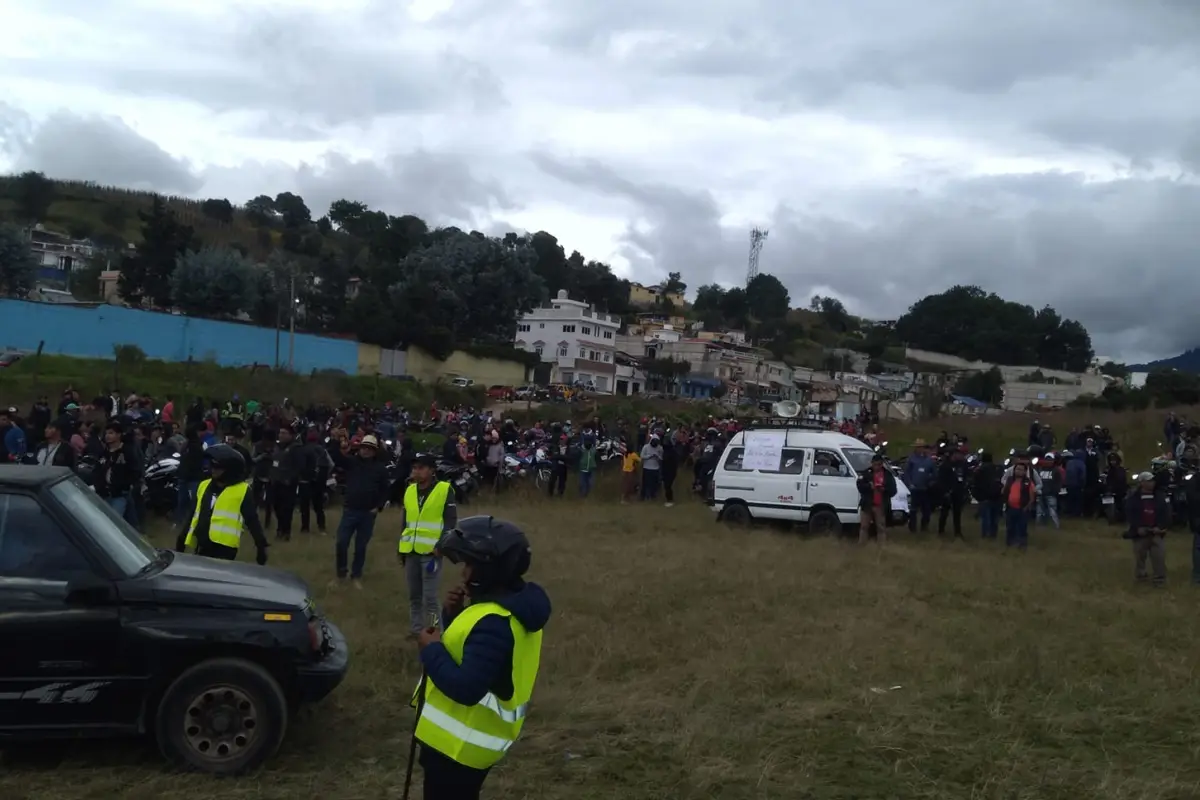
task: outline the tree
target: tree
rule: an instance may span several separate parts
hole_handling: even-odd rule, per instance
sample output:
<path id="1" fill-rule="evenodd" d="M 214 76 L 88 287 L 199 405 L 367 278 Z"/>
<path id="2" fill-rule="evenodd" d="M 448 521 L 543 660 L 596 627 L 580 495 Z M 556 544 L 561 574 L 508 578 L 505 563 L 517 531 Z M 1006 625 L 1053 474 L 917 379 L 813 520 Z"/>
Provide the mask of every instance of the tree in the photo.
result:
<path id="1" fill-rule="evenodd" d="M 361 221 L 368 211 L 368 207 L 363 203 L 343 199 L 332 202 L 328 213 L 328 219 L 338 230 L 347 232 L 353 235 L 361 235 L 360 230 Z"/>
<path id="2" fill-rule="evenodd" d="M 997 407 L 1002 401 L 1004 381 L 1003 375 L 997 367 L 993 366 L 989 370 L 973 372 L 959 377 L 953 388 L 953 394 L 972 398 Z"/>
<path id="3" fill-rule="evenodd" d="M 759 273 L 747 285 L 745 291 L 746 301 L 750 315 L 759 321 L 784 319 L 790 308 L 790 297 L 786 288 L 775 276 L 765 273 Z"/>
<path id="4" fill-rule="evenodd" d="M 252 224 L 262 227 L 271 226 L 278 218 L 278 213 L 273 199 L 266 195 L 259 195 L 246 203 L 245 208 L 246 217 Z"/>
<path id="5" fill-rule="evenodd" d="M 1110 360 L 1102 364 L 1099 368 L 1100 373 L 1107 376 L 1124 379 L 1128 378 L 1130 371 L 1124 364 L 1117 363 Z"/>
<path id="6" fill-rule="evenodd" d="M 687 284 L 681 280 L 681 272 L 669 272 L 667 280 L 663 285 L 662 294 L 667 295 L 678 293 L 682 295 L 686 292 Z"/>
<path id="7" fill-rule="evenodd" d="M 299 196 L 289 192 L 282 192 L 277 195 L 273 204 L 274 210 L 280 215 L 284 228 L 301 228 L 311 223 L 311 214 L 309 208 Z"/>
<path id="8" fill-rule="evenodd" d="M 454 228 L 439 230 L 430 245 L 410 253 L 400 265 L 401 279 L 390 287 L 390 296 L 399 328 L 397 335 L 404 341 L 418 344 L 438 357 L 445 357 L 459 344 L 471 341 L 510 344 L 515 331 L 516 317 L 536 306 L 544 292 L 544 284 L 534 270 L 537 254 L 529 247 L 512 247 L 476 232 L 468 234 Z"/>
<path id="9" fill-rule="evenodd" d="M 129 216 L 127 207 L 123 205 L 115 203 L 108 203 L 101 208 L 100 221 L 114 232 L 123 234 L 123 232 Z"/>
<path id="10" fill-rule="evenodd" d="M 179 309 L 190 316 L 229 317 L 252 308 L 257 285 L 253 267 L 249 261 L 230 248 L 205 247 L 198 251 L 189 251 L 178 256 L 177 264 L 170 279 L 175 303 Z"/>
<path id="11" fill-rule="evenodd" d="M 38 262 L 30 247 L 27 237 L 21 229 L 10 225 L 0 226 L 0 292 L 8 296 L 24 297 L 34 288 L 37 276 Z"/>
<path id="12" fill-rule="evenodd" d="M 943 293 L 922 298 L 897 320 L 893 337 L 914 347 L 997 364 L 1026 365 L 1080 372 L 1086 370 L 1093 356 L 1091 342 L 1086 330 L 1077 321 L 1060 319 L 1057 313 L 1048 307 L 1036 312 L 1033 308 L 1004 300 L 975 286 L 955 286 Z"/>
<path id="13" fill-rule="evenodd" d="M 178 257 L 193 246 L 193 229 L 179 222 L 162 197 L 155 195 L 149 212 L 138 212 L 142 223 L 142 242 L 135 252 L 124 257 L 121 262 L 118 286 L 121 297 L 131 305 L 141 305 L 147 298 L 156 306 L 166 308 L 172 305 L 172 276 Z"/>
<path id="14" fill-rule="evenodd" d="M 341 256 L 335 252 L 325 251 L 320 254 L 315 263 L 311 285 L 304 293 L 306 323 L 315 330 L 331 332 L 338 330 L 338 323 L 347 304 L 346 297 L 351 275 L 347 265 Z"/>
<path id="15" fill-rule="evenodd" d="M 825 326 L 836 333 L 843 334 L 848 333 L 856 327 L 854 319 L 847 311 L 840 300 L 830 297 L 821 297 L 819 305 L 819 312 Z"/>
<path id="16" fill-rule="evenodd" d="M 40 172 L 28 171 L 16 176 L 13 188 L 13 198 L 15 202 L 17 219 L 25 224 L 30 225 L 45 221 L 50 207 L 57 195 L 56 183 Z"/>
<path id="17" fill-rule="evenodd" d="M 223 199 L 205 199 L 201 205 L 201 210 L 203 214 L 211 219 L 224 223 L 229 224 L 233 223 L 233 207 L 230 200 L 221 198 Z"/>

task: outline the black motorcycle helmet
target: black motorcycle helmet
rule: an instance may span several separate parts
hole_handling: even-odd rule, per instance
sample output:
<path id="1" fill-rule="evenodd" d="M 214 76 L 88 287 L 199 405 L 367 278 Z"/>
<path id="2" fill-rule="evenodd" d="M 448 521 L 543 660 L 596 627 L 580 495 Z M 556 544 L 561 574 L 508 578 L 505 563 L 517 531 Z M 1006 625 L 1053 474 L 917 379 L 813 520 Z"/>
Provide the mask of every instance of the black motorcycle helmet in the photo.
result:
<path id="1" fill-rule="evenodd" d="M 205 456 L 213 467 L 224 471 L 220 481 L 228 486 L 244 480 L 246 465 L 243 456 L 232 446 L 225 444 L 217 444 L 207 448 L 204 452 Z"/>
<path id="2" fill-rule="evenodd" d="M 519 588 L 522 576 L 528 571 L 531 563 L 531 549 L 527 538 L 517 524 L 490 516 L 478 515 L 459 520 L 457 526 L 443 536 L 438 546 L 438 552 L 455 564 L 467 564 L 471 566 L 471 575 L 467 584 L 473 599 L 477 600 L 491 592 Z"/>

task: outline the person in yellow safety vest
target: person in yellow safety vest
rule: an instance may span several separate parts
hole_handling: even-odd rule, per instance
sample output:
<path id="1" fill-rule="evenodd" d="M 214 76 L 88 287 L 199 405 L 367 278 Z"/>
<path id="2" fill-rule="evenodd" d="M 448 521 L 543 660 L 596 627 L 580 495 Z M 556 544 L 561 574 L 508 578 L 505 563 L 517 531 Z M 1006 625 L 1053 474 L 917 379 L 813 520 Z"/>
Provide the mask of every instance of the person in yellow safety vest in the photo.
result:
<path id="1" fill-rule="evenodd" d="M 197 489 L 197 502 L 189 522 L 177 542 L 177 550 L 183 552 L 189 547 L 194 547 L 197 555 L 226 560 L 236 560 L 243 531 L 249 531 L 254 540 L 258 565 L 266 565 L 268 543 L 257 515 L 255 499 L 246 480 L 246 464 L 240 453 L 229 445 L 219 444 L 205 449 L 205 457 L 210 461 L 211 479 L 203 481 Z"/>
<path id="2" fill-rule="evenodd" d="M 405 491 L 401 520 L 401 535 L 398 547 L 400 560 L 405 569 L 410 604 L 411 624 L 410 638 L 414 638 L 429 625 L 429 620 L 437 618 L 440 605 L 438 583 L 441 561 L 434 551 L 444 532 L 452 530 L 458 522 L 453 488 L 448 482 L 436 480 L 437 457 L 430 453 L 419 453 L 414 458 L 412 468 L 412 481 Z"/>
<path id="3" fill-rule="evenodd" d="M 543 631 L 552 613 L 549 597 L 539 585 L 522 579 L 531 565 L 531 547 L 518 525 L 485 515 L 466 518 L 442 538 L 438 551 L 453 563 L 462 565 L 462 583 L 450 591 L 442 616 L 446 628 L 440 635 L 436 628 L 424 629 L 418 639 L 424 674 L 412 701 L 418 711 L 414 737 L 422 745 L 419 759 L 424 775 L 425 800 L 477 800 L 489 769 L 503 758 L 521 733 L 540 664 Z"/>

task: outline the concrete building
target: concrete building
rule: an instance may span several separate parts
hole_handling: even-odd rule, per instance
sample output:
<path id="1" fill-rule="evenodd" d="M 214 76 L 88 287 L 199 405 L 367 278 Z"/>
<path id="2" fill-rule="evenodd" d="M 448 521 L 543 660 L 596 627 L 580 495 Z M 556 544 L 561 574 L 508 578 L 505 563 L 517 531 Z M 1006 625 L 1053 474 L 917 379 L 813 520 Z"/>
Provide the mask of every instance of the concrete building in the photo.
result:
<path id="1" fill-rule="evenodd" d="M 592 384 L 597 392 L 610 393 L 614 391 L 616 371 L 615 354 L 617 337 L 621 322 L 618 316 L 598 312 L 588 304 L 570 299 L 564 289 L 548 306 L 532 310 L 519 319 L 514 340 L 515 347 L 540 355 L 543 364 L 535 370 L 535 381 L 541 383 Z"/>
<path id="2" fill-rule="evenodd" d="M 683 294 L 679 292 L 664 292 L 664 284 L 647 286 L 633 281 L 630 286 L 630 304 L 636 307 L 649 307 L 654 305 L 661 299 L 668 300 L 673 306 L 682 306 L 686 303 Z"/>
<path id="3" fill-rule="evenodd" d="M 72 273 L 85 268 L 96 252 L 95 247 L 90 241 L 74 239 L 67 235 L 49 231 L 39 224 L 28 231 L 30 249 L 38 262 L 37 282 L 51 287 L 65 289 L 69 287 Z"/>

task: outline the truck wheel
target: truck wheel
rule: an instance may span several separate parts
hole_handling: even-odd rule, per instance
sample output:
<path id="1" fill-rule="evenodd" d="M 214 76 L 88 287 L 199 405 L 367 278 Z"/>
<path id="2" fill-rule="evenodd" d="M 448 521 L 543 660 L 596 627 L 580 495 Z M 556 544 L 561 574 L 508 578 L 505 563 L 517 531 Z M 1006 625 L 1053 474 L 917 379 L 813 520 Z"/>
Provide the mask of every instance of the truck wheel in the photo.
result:
<path id="1" fill-rule="evenodd" d="M 167 759 L 182 769 L 222 776 L 238 775 L 255 769 L 274 754 L 282 743 L 288 722 L 288 709 L 285 695 L 276 680 L 261 665 L 235 658 L 218 658 L 196 664 L 178 677 L 166 691 L 156 713 L 155 728 L 159 748 Z"/>
<path id="2" fill-rule="evenodd" d="M 809 532 L 816 535 L 840 535 L 842 532 L 842 524 L 836 512 L 828 509 L 822 509 L 812 514 L 808 522 Z"/>
<path id="3" fill-rule="evenodd" d="M 747 506 L 741 503 L 736 503 L 732 504 L 727 504 L 722 511 L 721 517 L 722 521 L 731 526 L 746 526 L 750 525 L 752 518 L 749 510 Z"/>

